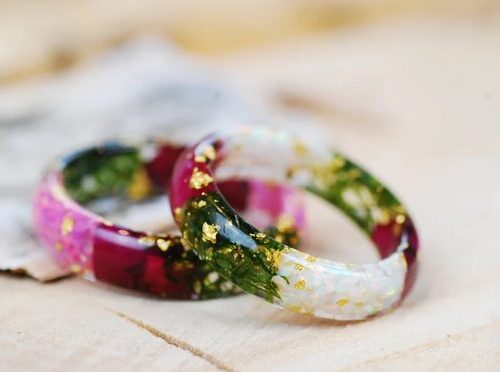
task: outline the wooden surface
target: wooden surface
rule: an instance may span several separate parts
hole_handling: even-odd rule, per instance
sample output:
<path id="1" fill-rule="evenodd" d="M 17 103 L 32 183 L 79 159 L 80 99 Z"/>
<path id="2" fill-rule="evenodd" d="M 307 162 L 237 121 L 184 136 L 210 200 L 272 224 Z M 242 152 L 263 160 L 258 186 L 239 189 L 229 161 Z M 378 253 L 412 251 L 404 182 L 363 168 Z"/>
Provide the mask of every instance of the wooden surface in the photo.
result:
<path id="1" fill-rule="evenodd" d="M 294 112 L 295 123 L 281 124 L 308 136 L 315 130 L 379 174 L 408 204 L 421 232 L 422 244 L 420 273 L 413 292 L 400 308 L 386 315 L 364 322 L 343 325 L 284 312 L 252 296 L 197 303 L 156 300 L 75 278 L 47 284 L 5 274 L 0 277 L 0 357 L 2 370 L 196 370 L 451 370 L 498 370 L 500 361 L 500 251 L 495 236 L 500 215 L 500 47 L 500 17 L 494 14 L 478 19 L 447 21 L 432 19 L 377 24 L 235 55 L 213 58 L 207 62 L 228 81 L 262 100 L 254 104 L 271 117 L 282 119 L 287 112 Z M 333 258 L 358 260 L 367 257 L 366 246 L 341 220 L 322 218 L 329 212 L 313 203 L 311 250 Z M 358 257 L 358 242 L 363 248 Z"/>

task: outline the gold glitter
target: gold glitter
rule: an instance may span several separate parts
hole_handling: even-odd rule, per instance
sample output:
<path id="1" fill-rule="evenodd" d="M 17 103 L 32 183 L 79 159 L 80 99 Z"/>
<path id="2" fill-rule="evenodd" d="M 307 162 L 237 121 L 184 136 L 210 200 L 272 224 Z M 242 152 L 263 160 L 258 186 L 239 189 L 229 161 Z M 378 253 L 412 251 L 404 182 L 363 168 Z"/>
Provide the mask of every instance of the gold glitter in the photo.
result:
<path id="1" fill-rule="evenodd" d="M 261 240 L 265 238 L 266 238 L 266 234 L 261 232 L 257 233 L 251 233 L 249 234 L 250 236 L 255 238 L 259 240 Z"/>
<path id="2" fill-rule="evenodd" d="M 134 200 L 140 200 L 151 194 L 152 190 L 152 185 L 146 170 L 145 168 L 141 168 L 136 171 L 133 177 L 132 181 L 127 190 L 127 194 L 129 199 Z"/>
<path id="3" fill-rule="evenodd" d="M 293 306 L 289 306 L 288 305 L 287 310 L 297 313 L 302 313 L 302 307 L 299 305 L 291 305 Z"/>
<path id="4" fill-rule="evenodd" d="M 314 262 L 318 259 L 317 258 L 311 255 L 307 255 L 306 260 L 309 262 Z"/>
<path id="5" fill-rule="evenodd" d="M 274 251 L 270 251 L 268 248 L 261 246 L 259 246 L 258 251 L 264 255 L 266 260 L 267 261 L 272 264 L 273 263 L 274 263 L 273 253 L 272 252 Z"/>
<path id="6" fill-rule="evenodd" d="M 157 239 L 156 242 L 157 246 L 161 249 L 159 250 L 165 251 L 169 248 L 171 243 L 170 240 L 161 239 Z"/>
<path id="7" fill-rule="evenodd" d="M 295 269 L 295 270 L 299 271 L 303 271 L 304 270 L 304 266 L 298 263 L 296 263 L 294 267 Z"/>
<path id="8" fill-rule="evenodd" d="M 74 221 L 71 217 L 67 216 L 65 216 L 61 224 L 61 235 L 63 236 L 67 236 L 73 230 L 74 226 Z"/>
<path id="9" fill-rule="evenodd" d="M 381 209 L 380 212 L 379 222 L 384 225 L 388 224 L 390 220 L 390 213 L 385 209 Z"/>
<path id="10" fill-rule="evenodd" d="M 396 222 L 399 224 L 403 224 L 405 221 L 406 220 L 406 216 L 402 214 L 400 214 L 396 216 Z"/>
<path id="11" fill-rule="evenodd" d="M 276 267 L 277 267 L 278 269 L 282 262 L 282 252 L 280 251 L 275 250 L 274 252 L 273 250 L 273 260 Z"/>
<path id="12" fill-rule="evenodd" d="M 58 251 L 62 251 L 64 247 L 62 243 L 61 242 L 57 242 L 55 245 L 55 249 Z"/>
<path id="13" fill-rule="evenodd" d="M 296 154 L 296 155 L 301 156 L 306 155 L 309 151 L 308 147 L 302 142 L 300 141 L 295 141 L 294 146 L 294 150 Z"/>
<path id="14" fill-rule="evenodd" d="M 332 171 L 337 171 L 341 169 L 345 166 L 345 162 L 346 162 L 344 158 L 337 156 L 336 156 L 331 160 L 330 165 Z"/>
<path id="15" fill-rule="evenodd" d="M 277 222 L 277 227 L 278 231 L 283 232 L 289 231 L 293 228 L 295 221 L 293 217 L 285 214 L 285 215 L 280 216 Z"/>
<path id="16" fill-rule="evenodd" d="M 213 146 L 209 145 L 205 147 L 201 153 L 201 154 L 195 156 L 195 161 L 197 162 L 204 163 L 208 160 L 214 160 L 216 157 L 216 152 Z"/>
<path id="17" fill-rule="evenodd" d="M 345 298 L 343 298 L 336 301 L 337 306 L 342 307 L 346 306 L 349 302 L 349 299 Z"/>
<path id="18" fill-rule="evenodd" d="M 139 243 L 146 246 L 153 246 L 155 243 L 155 239 L 153 236 L 147 235 L 146 236 L 140 237 L 138 240 Z"/>
<path id="19" fill-rule="evenodd" d="M 77 264 L 74 264 L 70 266 L 70 270 L 75 273 L 80 273 L 82 270 L 81 266 Z"/>
<path id="20" fill-rule="evenodd" d="M 360 307 L 364 306 L 364 302 L 356 302 L 354 305 L 359 308 Z"/>
<path id="21" fill-rule="evenodd" d="M 294 287 L 297 289 L 301 290 L 305 288 L 306 287 L 306 283 L 304 279 L 300 279 L 300 280 L 296 282 Z"/>
<path id="22" fill-rule="evenodd" d="M 196 167 L 195 167 L 191 176 L 189 185 L 191 189 L 194 189 L 198 190 L 208 185 L 213 182 L 213 178 L 209 175 L 208 174 L 201 171 Z"/>
<path id="23" fill-rule="evenodd" d="M 205 200 L 201 200 L 197 203 L 197 207 L 200 208 L 201 208 L 207 205 L 207 202 Z"/>
<path id="24" fill-rule="evenodd" d="M 178 207 L 179 208 L 175 208 L 174 213 L 174 217 L 177 222 L 180 222 L 182 213 L 182 209 Z"/>
<path id="25" fill-rule="evenodd" d="M 202 227 L 202 240 L 206 242 L 216 243 L 216 240 L 217 234 L 220 228 L 218 225 L 213 224 L 209 224 L 205 222 Z"/>

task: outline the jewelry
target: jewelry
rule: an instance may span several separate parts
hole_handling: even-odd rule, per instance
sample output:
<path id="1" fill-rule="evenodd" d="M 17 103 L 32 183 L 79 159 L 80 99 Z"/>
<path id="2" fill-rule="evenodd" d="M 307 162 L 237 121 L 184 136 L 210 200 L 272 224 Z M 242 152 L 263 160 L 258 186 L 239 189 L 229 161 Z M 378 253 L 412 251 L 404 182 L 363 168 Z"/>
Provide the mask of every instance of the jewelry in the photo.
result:
<path id="1" fill-rule="evenodd" d="M 418 241 L 416 230 L 404 206 L 387 188 L 365 170 L 339 153 L 306 142 L 296 137 L 283 133 L 254 127 L 235 130 L 228 134 L 216 134 L 208 137 L 189 149 L 180 157 L 175 166 L 169 193 L 170 202 L 184 241 L 188 245 L 219 274 L 247 292 L 257 295 L 278 306 L 300 313 L 339 320 L 360 320 L 389 309 L 397 305 L 411 287 L 415 276 Z M 345 264 L 315 257 L 291 248 L 254 227 L 233 211 L 221 195 L 214 179 L 214 170 L 219 175 L 241 177 L 251 175 L 260 179 L 301 187 L 333 204 L 354 221 L 376 246 L 381 256 L 380 262 L 368 264 Z M 287 222 L 291 227 L 294 221 L 291 217 Z"/>
<path id="2" fill-rule="evenodd" d="M 49 169 L 36 193 L 34 204 L 34 223 L 38 236 L 59 264 L 83 275 L 87 278 L 170 298 L 199 299 L 218 297 L 238 293 L 239 289 L 224 279 L 191 251 L 185 248 L 179 236 L 137 231 L 115 224 L 87 209 L 90 203 L 110 197 L 120 197 L 128 202 L 142 200 L 164 191 L 170 177 L 174 162 L 185 147 L 154 140 L 137 146 L 114 143 L 108 143 L 80 151 L 56 161 Z M 297 230 L 303 225 L 304 217 L 300 197 L 288 188 L 251 181 L 228 180 L 221 185 L 224 194 L 235 208 L 244 211 L 263 226 L 280 220 L 281 215 L 293 215 L 298 218 L 295 225 L 285 231 L 274 228 L 268 229 L 271 234 L 293 245 L 297 243 Z"/>

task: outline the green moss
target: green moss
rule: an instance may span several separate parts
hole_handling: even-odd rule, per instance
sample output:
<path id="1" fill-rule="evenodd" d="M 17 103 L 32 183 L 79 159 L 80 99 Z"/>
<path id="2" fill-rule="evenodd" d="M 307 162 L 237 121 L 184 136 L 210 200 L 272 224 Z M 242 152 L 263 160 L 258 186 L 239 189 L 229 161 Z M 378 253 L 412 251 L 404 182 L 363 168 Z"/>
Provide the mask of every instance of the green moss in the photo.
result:
<path id="1" fill-rule="evenodd" d="M 257 230 L 247 223 L 237 217 L 236 213 L 221 196 L 211 193 L 194 200 L 186 205 L 183 211 L 182 229 L 184 238 L 202 259 L 207 261 L 213 269 L 217 271 L 221 276 L 229 280 L 246 291 L 262 297 L 271 302 L 279 295 L 277 286 L 272 280 L 273 276 L 277 275 L 277 269 L 274 264 L 272 253 L 285 247 L 276 241 L 267 237 L 262 237 Z M 203 224 L 207 224 L 218 227 L 215 242 L 209 240 L 203 232 Z M 207 204 L 202 207 L 197 207 L 198 200 L 204 200 Z"/>
<path id="2" fill-rule="evenodd" d="M 93 149 L 85 151 L 76 155 L 73 159 L 69 159 L 63 171 L 63 180 L 66 188 L 71 197 L 81 204 L 86 203 L 101 197 L 114 196 L 125 196 L 135 174 L 141 166 L 141 162 L 137 150 L 133 148 L 119 147 L 106 147 L 106 149 Z"/>

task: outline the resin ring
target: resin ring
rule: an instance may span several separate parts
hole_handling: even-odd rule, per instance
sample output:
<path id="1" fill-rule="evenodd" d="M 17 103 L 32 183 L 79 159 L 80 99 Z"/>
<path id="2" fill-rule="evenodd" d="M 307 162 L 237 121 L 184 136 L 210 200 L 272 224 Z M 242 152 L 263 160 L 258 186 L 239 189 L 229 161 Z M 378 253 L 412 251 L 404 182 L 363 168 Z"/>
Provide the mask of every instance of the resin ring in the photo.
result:
<path id="1" fill-rule="evenodd" d="M 112 197 L 130 202 L 140 200 L 164 191 L 171 175 L 174 163 L 184 147 L 157 141 L 134 146 L 111 143 L 84 150 L 58 160 L 47 172 L 36 193 L 34 205 L 34 223 L 38 236 L 59 264 L 89 278 L 136 290 L 171 298 L 188 299 L 205 299 L 238 293 L 239 289 L 219 276 L 209 265 L 200 261 L 196 255 L 184 247 L 179 236 L 135 231 L 112 223 L 89 209 L 89 205 L 93 202 Z M 228 180 L 221 185 L 225 195 L 237 209 L 243 211 L 262 226 L 275 222 L 277 226 L 269 229 L 270 234 L 293 245 L 297 243 L 297 230 L 303 222 L 303 209 L 300 197 L 290 189 L 266 184 L 255 181 L 235 181 Z M 290 214 L 297 217 L 297 225 L 291 226 L 283 223 Z"/>
<path id="2" fill-rule="evenodd" d="M 360 167 L 336 152 L 308 144 L 293 136 L 260 128 L 245 128 L 228 133 L 209 136 L 180 156 L 175 167 L 169 194 L 172 209 L 185 241 L 195 252 L 223 277 L 250 293 L 255 294 L 276 305 L 300 313 L 340 320 L 360 320 L 389 309 L 397 304 L 411 287 L 415 275 L 418 240 L 414 225 L 400 201 L 376 179 Z M 369 237 L 376 246 L 382 259 L 374 264 L 345 264 L 315 257 L 293 249 L 262 232 L 239 216 L 227 203 L 214 181 L 215 169 L 218 176 L 245 177 L 249 174 L 269 181 L 301 187 L 335 205 L 355 222 Z"/>

